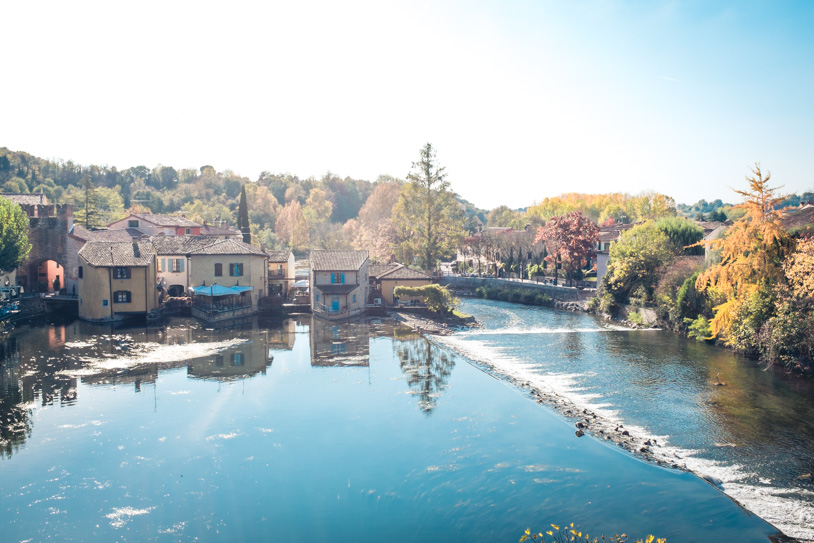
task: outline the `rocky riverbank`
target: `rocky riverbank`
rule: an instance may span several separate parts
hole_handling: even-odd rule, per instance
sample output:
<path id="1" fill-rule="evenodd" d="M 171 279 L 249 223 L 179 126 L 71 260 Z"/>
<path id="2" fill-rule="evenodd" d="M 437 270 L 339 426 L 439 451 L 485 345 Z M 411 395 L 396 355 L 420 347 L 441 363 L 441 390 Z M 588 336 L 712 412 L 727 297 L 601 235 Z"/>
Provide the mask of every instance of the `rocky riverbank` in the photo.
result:
<path id="1" fill-rule="evenodd" d="M 479 325 L 474 317 L 459 317 L 454 315 L 440 316 L 436 316 L 428 311 L 422 312 L 393 310 L 391 314 L 394 320 L 412 328 L 421 334 L 442 335 L 448 335 L 463 327 L 474 327 Z"/>

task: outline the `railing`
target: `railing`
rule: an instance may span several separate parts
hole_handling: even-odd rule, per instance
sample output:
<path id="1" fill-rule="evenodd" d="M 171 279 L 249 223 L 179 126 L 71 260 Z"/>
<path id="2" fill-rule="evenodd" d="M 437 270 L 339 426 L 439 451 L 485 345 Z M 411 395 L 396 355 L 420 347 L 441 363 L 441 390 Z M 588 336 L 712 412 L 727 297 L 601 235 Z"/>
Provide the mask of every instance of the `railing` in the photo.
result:
<path id="1" fill-rule="evenodd" d="M 252 305 L 247 305 L 235 307 L 225 306 L 192 306 L 192 316 L 211 322 L 215 322 L 232 319 L 241 316 L 252 314 Z"/>

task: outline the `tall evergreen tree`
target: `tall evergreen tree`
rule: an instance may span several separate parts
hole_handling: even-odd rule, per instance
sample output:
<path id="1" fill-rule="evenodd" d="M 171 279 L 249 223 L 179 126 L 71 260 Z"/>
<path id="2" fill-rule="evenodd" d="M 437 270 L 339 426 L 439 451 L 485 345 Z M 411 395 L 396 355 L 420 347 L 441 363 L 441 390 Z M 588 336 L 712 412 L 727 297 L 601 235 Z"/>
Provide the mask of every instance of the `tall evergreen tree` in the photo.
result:
<path id="1" fill-rule="evenodd" d="M 90 175 L 86 174 L 81 179 L 82 194 L 73 202 L 78 213 L 75 212 L 75 221 L 89 230 L 101 226 L 101 221 L 99 207 L 99 197 L 95 186 Z"/>
<path id="2" fill-rule="evenodd" d="M 464 220 L 461 208 L 449 187 L 444 167 L 438 166 L 435 156 L 435 150 L 428 142 L 421 150 L 420 162 L 413 163 L 412 171 L 407 175 L 408 183 L 404 185 L 394 213 L 394 221 L 399 239 L 397 250 L 399 258 L 411 264 L 416 262 L 422 269 L 433 270 L 441 258 L 450 258 L 454 253 L 458 243 L 463 237 L 463 224 Z"/>
<path id="3" fill-rule="evenodd" d="M 248 207 L 245 186 L 244 184 L 241 190 L 238 212 L 238 228 L 242 234 L 244 243 L 251 244 L 251 239 L 250 226 L 248 212 Z"/>

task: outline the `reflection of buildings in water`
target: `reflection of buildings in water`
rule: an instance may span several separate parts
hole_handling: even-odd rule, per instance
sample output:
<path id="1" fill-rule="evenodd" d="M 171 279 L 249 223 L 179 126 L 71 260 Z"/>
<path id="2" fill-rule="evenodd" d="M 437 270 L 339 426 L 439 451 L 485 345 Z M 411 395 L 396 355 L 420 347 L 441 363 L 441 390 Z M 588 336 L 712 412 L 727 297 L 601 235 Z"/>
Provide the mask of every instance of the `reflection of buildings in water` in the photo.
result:
<path id="1" fill-rule="evenodd" d="M 317 318 L 311 318 L 310 329 L 311 365 L 321 367 L 341 367 L 346 366 L 369 367 L 369 344 L 370 336 L 368 324 L 356 322 L 344 322 L 328 321 Z"/>
<path id="2" fill-rule="evenodd" d="M 448 379 L 455 365 L 454 359 L 451 353 L 416 334 L 403 331 L 395 336 L 404 339 L 394 339 L 394 349 L 397 356 L 411 392 L 419 397 L 419 406 L 426 414 L 430 414 L 436 406 L 438 399 L 446 388 Z"/>
<path id="3" fill-rule="evenodd" d="M 292 350 L 294 345 L 296 334 L 296 321 L 293 319 L 284 319 L 277 325 L 266 330 L 268 351 L 278 350 Z"/>
<path id="4" fill-rule="evenodd" d="M 31 433 L 31 422 L 28 410 L 25 405 L 18 375 L 18 367 L 20 359 L 20 354 L 16 338 L 12 337 L 0 343 L 0 457 L 9 457 L 17 451 Z"/>
<path id="5" fill-rule="evenodd" d="M 255 331 L 249 341 L 229 348 L 211 357 L 196 359 L 188 363 L 188 376 L 201 379 L 232 380 L 250 377 L 259 373 L 265 374 L 266 370 L 274 360 L 267 347 L 267 331 Z"/>

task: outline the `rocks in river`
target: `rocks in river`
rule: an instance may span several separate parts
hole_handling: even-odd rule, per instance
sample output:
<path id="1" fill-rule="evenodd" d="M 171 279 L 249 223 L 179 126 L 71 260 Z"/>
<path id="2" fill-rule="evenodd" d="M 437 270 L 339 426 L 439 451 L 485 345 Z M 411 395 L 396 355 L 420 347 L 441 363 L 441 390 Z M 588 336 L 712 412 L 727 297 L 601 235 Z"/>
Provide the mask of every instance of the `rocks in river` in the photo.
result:
<path id="1" fill-rule="evenodd" d="M 806 480 L 810 481 L 812 477 L 811 473 L 806 473 L 808 474 L 804 474 L 797 477 L 797 480 Z"/>
<path id="2" fill-rule="evenodd" d="M 622 433 L 622 435 L 626 436 L 630 436 L 630 435 L 629 431 L 625 430 Z"/>
<path id="3" fill-rule="evenodd" d="M 579 421 L 575 423 L 576 427 L 580 429 L 586 428 L 587 426 L 584 421 Z"/>
<path id="4" fill-rule="evenodd" d="M 712 485 L 721 489 L 723 488 L 723 481 L 715 476 L 703 474 L 699 474 L 700 477 Z"/>
<path id="5" fill-rule="evenodd" d="M 586 434 L 580 429 L 578 429 L 575 433 L 575 434 L 578 438 L 583 436 Z"/>

